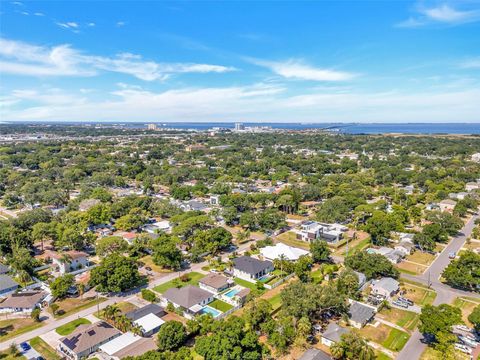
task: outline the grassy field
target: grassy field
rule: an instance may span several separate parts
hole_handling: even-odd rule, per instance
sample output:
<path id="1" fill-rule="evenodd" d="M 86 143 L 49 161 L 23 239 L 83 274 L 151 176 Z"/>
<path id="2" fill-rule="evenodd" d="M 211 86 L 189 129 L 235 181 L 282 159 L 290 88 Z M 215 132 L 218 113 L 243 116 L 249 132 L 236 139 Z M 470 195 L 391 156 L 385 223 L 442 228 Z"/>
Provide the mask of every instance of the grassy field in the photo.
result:
<path id="1" fill-rule="evenodd" d="M 403 261 L 398 264 L 394 266 L 401 272 L 412 275 L 416 275 L 423 274 L 427 268 L 427 266 L 416 264 L 409 262 Z"/>
<path id="2" fill-rule="evenodd" d="M 355 240 L 349 242 L 349 246 L 348 253 L 350 255 L 354 254 L 356 251 L 360 251 L 364 249 L 370 245 L 370 238 L 366 238 L 362 240 L 359 239 Z M 340 251 L 340 255 L 345 256 L 346 256 L 346 246 L 342 247 Z"/>
<path id="3" fill-rule="evenodd" d="M 291 231 L 287 231 L 277 236 L 276 239 L 277 240 L 287 245 L 300 248 L 307 250 L 309 250 L 310 246 L 307 242 L 301 240 L 297 240 L 296 237 L 296 233 L 295 233 Z"/>
<path id="4" fill-rule="evenodd" d="M 91 324 L 91 322 L 87 319 L 83 318 L 79 318 L 72 321 L 59 327 L 55 330 L 59 335 L 64 336 L 71 334 L 75 329 L 81 325 L 87 324 L 85 325 Z"/>
<path id="5" fill-rule="evenodd" d="M 420 359 L 421 360 L 436 360 L 441 359 L 443 358 L 443 354 L 436 350 L 430 347 L 427 347 L 425 351 L 421 354 Z M 454 354 L 454 359 L 457 360 L 469 360 L 470 356 L 459 351 L 455 351 Z"/>
<path id="6" fill-rule="evenodd" d="M 397 329 L 392 329 L 389 335 L 385 341 L 381 344 L 386 348 L 395 351 L 399 351 L 403 348 L 410 337 L 410 335 Z"/>
<path id="7" fill-rule="evenodd" d="M 266 290 L 258 290 L 256 284 L 250 282 L 239 278 L 234 278 L 235 283 L 244 287 L 251 289 L 251 292 L 257 296 L 262 295 Z"/>
<path id="8" fill-rule="evenodd" d="M 391 360 L 391 358 L 387 355 L 385 353 L 381 352 L 377 351 L 379 352 L 376 352 L 376 360 Z"/>
<path id="9" fill-rule="evenodd" d="M 385 307 L 378 313 L 385 316 L 385 319 L 397 325 L 402 327 L 407 330 L 413 331 L 416 327 L 418 323 L 419 319 L 419 315 L 413 312 L 403 310 L 395 308 L 386 309 Z"/>
<path id="10" fill-rule="evenodd" d="M 393 351 L 397 351 L 401 350 L 409 339 L 410 335 L 405 332 L 392 328 L 384 324 L 380 324 L 377 326 L 366 326 L 358 332 L 362 335 L 362 336 L 369 340 L 379 344 L 388 349 Z"/>
<path id="11" fill-rule="evenodd" d="M 208 304 L 208 306 L 223 312 L 227 312 L 229 310 L 233 308 L 233 306 L 225 302 L 218 299 L 215 299 L 214 301 Z"/>
<path id="12" fill-rule="evenodd" d="M 411 300 L 416 304 L 420 306 L 423 306 L 428 304 L 432 304 L 436 297 L 436 292 L 423 287 L 419 287 L 415 285 L 412 285 L 408 283 L 404 283 L 401 287 L 401 289 L 407 291 L 403 296 Z"/>
<path id="13" fill-rule="evenodd" d="M 80 311 L 100 303 L 106 300 L 106 298 L 99 297 L 98 299 L 95 297 L 85 297 L 82 299 L 79 297 L 75 298 L 67 298 L 56 302 L 57 305 L 59 305 L 59 309 L 56 314 L 54 318 L 62 318 Z"/>
<path id="14" fill-rule="evenodd" d="M 0 320 L 0 340 L 2 342 L 19 335 L 33 330 L 43 326 L 43 323 L 39 322 L 35 322 L 32 318 L 21 318 L 17 319 Z"/>
<path id="15" fill-rule="evenodd" d="M 62 357 L 58 356 L 54 349 L 49 345 L 42 339 L 39 337 L 35 337 L 29 342 L 31 346 L 45 358 L 45 359 L 50 360 L 60 360 L 61 358 Z"/>
<path id="16" fill-rule="evenodd" d="M 0 359 L 3 360 L 20 360 L 27 359 L 22 355 L 20 354 L 16 356 L 11 355 L 8 351 L 3 351 L 5 352 L 0 352 Z"/>
<path id="17" fill-rule="evenodd" d="M 152 289 L 157 292 L 162 294 L 166 291 L 171 288 L 177 287 L 181 287 L 189 285 L 198 285 L 199 280 L 203 278 L 205 275 L 200 273 L 194 272 L 190 272 L 189 274 L 188 272 L 189 280 L 185 282 L 184 282 L 177 278 L 160 285 L 159 285 Z"/>
<path id="18" fill-rule="evenodd" d="M 145 264 L 145 266 L 147 266 L 151 268 L 154 272 L 161 273 L 167 273 L 172 271 L 168 269 L 164 269 L 164 268 L 153 263 L 152 256 L 150 255 L 144 257 L 139 259 L 139 261 Z"/>
<path id="19" fill-rule="evenodd" d="M 476 306 L 480 305 L 480 299 L 475 299 L 476 301 L 460 297 L 457 297 L 454 301 L 452 305 L 459 308 L 462 312 L 462 319 L 464 320 L 465 324 L 471 327 L 473 326 L 468 319 L 468 317 L 473 310 Z"/>
<path id="20" fill-rule="evenodd" d="M 412 254 L 407 256 L 406 259 L 413 262 L 428 266 L 435 260 L 436 256 L 432 254 L 419 251 L 416 251 Z"/>
<path id="21" fill-rule="evenodd" d="M 275 311 L 281 307 L 281 294 L 279 293 L 275 295 L 267 300 L 272 306 L 272 310 Z"/>

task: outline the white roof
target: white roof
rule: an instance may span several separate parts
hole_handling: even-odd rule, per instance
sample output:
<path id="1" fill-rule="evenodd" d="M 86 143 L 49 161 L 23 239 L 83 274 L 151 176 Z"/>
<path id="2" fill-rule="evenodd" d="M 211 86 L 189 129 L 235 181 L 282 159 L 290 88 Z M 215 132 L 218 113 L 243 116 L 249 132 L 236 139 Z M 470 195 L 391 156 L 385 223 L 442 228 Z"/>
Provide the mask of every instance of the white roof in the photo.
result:
<path id="1" fill-rule="evenodd" d="M 136 324 L 142 327 L 144 331 L 144 332 L 148 332 L 164 324 L 165 321 L 164 321 L 160 318 L 154 314 L 150 313 L 134 321 L 134 324 Z"/>
<path id="2" fill-rule="evenodd" d="M 166 229 L 170 228 L 170 222 L 168 220 L 164 220 L 164 221 L 155 222 L 153 225 L 158 228 L 161 229 Z"/>
<path id="3" fill-rule="evenodd" d="M 261 254 L 266 258 L 271 260 L 275 259 L 279 259 L 283 254 L 287 260 L 297 260 L 301 256 L 309 254 L 309 252 L 305 250 L 294 247 L 289 246 L 282 243 L 278 243 L 274 246 L 268 246 L 260 249 Z"/>
<path id="4" fill-rule="evenodd" d="M 104 344 L 99 349 L 110 356 L 139 340 L 143 338 L 130 332 L 127 332 L 123 334 Z"/>

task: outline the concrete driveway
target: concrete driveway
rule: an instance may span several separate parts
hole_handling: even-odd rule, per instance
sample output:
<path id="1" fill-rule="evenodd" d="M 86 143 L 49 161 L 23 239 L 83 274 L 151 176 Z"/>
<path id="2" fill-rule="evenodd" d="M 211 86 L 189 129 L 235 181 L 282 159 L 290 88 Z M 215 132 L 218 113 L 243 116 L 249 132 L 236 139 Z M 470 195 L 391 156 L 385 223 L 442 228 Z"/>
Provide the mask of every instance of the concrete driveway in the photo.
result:
<path id="1" fill-rule="evenodd" d="M 42 355 L 35 350 L 36 349 L 31 348 L 28 350 L 27 351 L 23 351 L 19 345 L 18 348 L 24 357 L 28 360 L 32 359 L 36 359 Z"/>

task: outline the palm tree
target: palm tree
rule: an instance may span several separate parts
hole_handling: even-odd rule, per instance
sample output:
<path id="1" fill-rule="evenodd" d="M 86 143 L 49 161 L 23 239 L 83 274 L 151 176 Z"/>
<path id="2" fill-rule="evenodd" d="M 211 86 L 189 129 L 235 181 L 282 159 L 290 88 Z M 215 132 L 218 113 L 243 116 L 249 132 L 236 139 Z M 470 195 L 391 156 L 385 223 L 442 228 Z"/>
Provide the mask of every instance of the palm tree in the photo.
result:
<path id="1" fill-rule="evenodd" d="M 104 316 L 107 321 L 113 321 L 120 313 L 121 312 L 117 305 L 113 304 L 115 305 L 109 305 L 105 307 L 104 312 Z"/>
<path id="2" fill-rule="evenodd" d="M 28 272 L 24 270 L 20 270 L 17 275 L 18 279 L 23 286 L 24 287 L 26 287 L 27 283 L 31 281 L 31 277 L 29 273 Z"/>
<path id="3" fill-rule="evenodd" d="M 129 330 L 132 326 L 131 321 L 124 315 L 120 315 L 116 317 L 114 321 L 115 325 L 120 331 L 125 332 Z"/>
<path id="4" fill-rule="evenodd" d="M 78 291 L 81 298 L 82 300 L 86 289 L 85 284 L 81 283 L 78 283 L 76 286 Z"/>
<path id="5" fill-rule="evenodd" d="M 134 335 L 141 336 L 143 335 L 143 329 L 140 325 L 136 324 L 132 324 L 130 328 L 130 330 Z"/>

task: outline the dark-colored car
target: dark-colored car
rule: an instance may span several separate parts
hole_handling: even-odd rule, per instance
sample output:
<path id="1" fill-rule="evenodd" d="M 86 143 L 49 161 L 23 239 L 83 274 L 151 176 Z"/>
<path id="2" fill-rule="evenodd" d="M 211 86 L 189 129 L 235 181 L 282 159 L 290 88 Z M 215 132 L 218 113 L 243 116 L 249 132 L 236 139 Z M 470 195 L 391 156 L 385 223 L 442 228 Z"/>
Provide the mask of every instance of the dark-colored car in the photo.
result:
<path id="1" fill-rule="evenodd" d="M 27 351 L 31 349 L 30 345 L 26 342 L 24 342 L 20 344 L 20 346 L 23 351 Z"/>
<path id="2" fill-rule="evenodd" d="M 148 271 L 152 271 L 152 268 L 148 266 L 144 268 Z"/>

